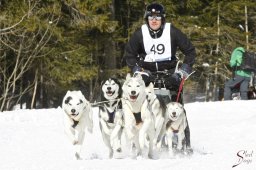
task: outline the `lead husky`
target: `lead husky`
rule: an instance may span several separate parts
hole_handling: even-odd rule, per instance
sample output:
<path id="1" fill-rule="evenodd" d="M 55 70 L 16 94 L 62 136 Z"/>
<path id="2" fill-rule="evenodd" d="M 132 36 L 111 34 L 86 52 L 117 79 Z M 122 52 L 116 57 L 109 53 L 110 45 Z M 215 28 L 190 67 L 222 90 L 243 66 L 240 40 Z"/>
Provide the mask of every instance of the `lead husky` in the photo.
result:
<path id="1" fill-rule="evenodd" d="M 187 121 L 185 111 L 183 107 L 180 103 L 176 102 L 171 102 L 167 104 L 167 108 L 166 112 L 168 119 L 168 121 L 166 125 L 166 135 L 169 152 L 169 154 L 172 158 L 173 154 L 173 146 L 176 145 L 177 145 L 177 149 L 179 152 L 182 148 L 184 151 L 186 146 L 185 134 L 185 130 L 187 126 Z"/>
<path id="2" fill-rule="evenodd" d="M 160 100 L 157 96 L 154 91 L 154 86 L 152 82 L 146 88 L 146 97 L 149 103 L 149 107 L 151 112 L 153 113 L 154 119 L 155 134 L 154 141 L 154 145 L 156 146 L 157 144 L 161 145 L 161 141 L 163 136 L 164 136 L 165 130 L 166 120 L 167 120 L 165 112 L 166 108 L 165 104 L 162 102 L 160 102 Z"/>
<path id="3" fill-rule="evenodd" d="M 76 159 L 81 159 L 80 154 L 82 145 L 84 140 L 85 131 L 86 127 L 87 129 L 92 134 L 93 126 L 92 111 L 90 103 L 87 101 L 81 91 L 67 91 L 66 95 L 64 96 L 62 104 L 62 108 L 64 111 L 64 128 L 65 132 L 73 144 L 74 146 Z"/>
<path id="4" fill-rule="evenodd" d="M 131 147 L 134 143 L 137 152 L 136 155 L 140 155 L 145 158 L 153 156 L 153 145 L 154 131 L 154 127 L 153 118 L 149 110 L 148 106 L 148 102 L 146 99 L 145 84 L 140 74 L 137 74 L 134 78 L 128 73 L 126 79 L 122 87 L 123 91 L 123 95 L 122 99 L 124 116 L 124 124 L 126 135 L 129 141 L 131 141 Z M 147 146 L 147 139 L 149 140 L 148 147 Z"/>
<path id="5" fill-rule="evenodd" d="M 115 152 L 120 153 L 121 151 L 121 136 L 123 128 L 123 117 L 122 112 L 121 93 L 121 86 L 120 82 L 116 79 L 112 78 L 110 78 L 102 83 L 102 90 L 103 100 L 106 101 L 104 104 L 99 106 L 99 122 L 103 140 L 106 146 L 108 147 L 109 151 L 109 157 L 112 158 Z"/>

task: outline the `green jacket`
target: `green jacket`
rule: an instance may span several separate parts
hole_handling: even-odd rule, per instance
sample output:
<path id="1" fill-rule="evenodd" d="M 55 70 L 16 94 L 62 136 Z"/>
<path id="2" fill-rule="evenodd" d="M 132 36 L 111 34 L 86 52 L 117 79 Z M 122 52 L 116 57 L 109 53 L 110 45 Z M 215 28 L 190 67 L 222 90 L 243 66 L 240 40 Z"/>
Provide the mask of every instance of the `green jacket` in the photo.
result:
<path id="1" fill-rule="evenodd" d="M 230 66 L 235 68 L 235 73 L 237 75 L 245 77 L 251 77 L 251 72 L 246 71 L 239 69 L 239 67 L 237 69 L 234 67 L 238 66 L 240 66 L 242 61 L 243 53 L 244 51 L 245 53 L 245 49 L 242 47 L 238 47 L 234 49 L 231 55 L 230 64 Z"/>

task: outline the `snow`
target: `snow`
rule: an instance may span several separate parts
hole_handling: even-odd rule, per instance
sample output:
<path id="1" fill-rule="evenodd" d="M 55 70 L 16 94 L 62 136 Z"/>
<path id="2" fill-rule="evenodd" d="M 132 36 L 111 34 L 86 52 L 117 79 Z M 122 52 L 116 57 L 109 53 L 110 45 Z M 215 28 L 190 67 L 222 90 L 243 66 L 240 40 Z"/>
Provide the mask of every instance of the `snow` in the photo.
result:
<path id="1" fill-rule="evenodd" d="M 81 156 L 84 160 L 75 160 L 73 154 L 72 145 L 64 133 L 62 116 L 63 112 L 61 108 L 51 109 L 25 110 L 20 110 L 0 112 L 0 170 L 98 170 L 102 169 L 135 170 L 161 170 L 165 169 L 178 170 L 226 170 L 230 169 L 239 170 L 256 170 L 256 113 L 255 100 L 241 101 L 235 101 L 209 102 L 198 102 L 185 104 L 191 133 L 191 140 L 194 153 L 191 157 L 179 157 L 172 159 L 164 157 L 155 160 L 147 159 L 136 159 L 127 158 L 119 159 L 107 159 L 108 153 L 100 134 L 98 121 L 97 108 L 94 108 L 94 130 L 93 134 L 87 134 Z M 231 167 L 238 164 L 235 168 Z"/>

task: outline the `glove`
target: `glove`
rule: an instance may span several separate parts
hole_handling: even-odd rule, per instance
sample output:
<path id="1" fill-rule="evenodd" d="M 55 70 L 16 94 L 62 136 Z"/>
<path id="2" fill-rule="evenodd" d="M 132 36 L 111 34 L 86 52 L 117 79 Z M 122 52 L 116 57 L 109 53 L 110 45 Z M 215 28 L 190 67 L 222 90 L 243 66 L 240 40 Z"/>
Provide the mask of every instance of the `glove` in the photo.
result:
<path id="1" fill-rule="evenodd" d="M 132 70 L 132 71 L 134 75 L 141 74 L 141 76 L 146 75 L 144 76 L 150 77 L 151 76 L 151 72 L 149 70 L 145 70 L 142 68 L 138 66 L 134 66 Z"/>
<path id="2" fill-rule="evenodd" d="M 133 73 L 138 72 L 142 72 L 143 71 L 143 67 L 142 69 L 141 67 L 136 65 L 136 66 L 133 67 L 132 71 Z"/>
<path id="3" fill-rule="evenodd" d="M 182 77 L 187 78 L 189 75 L 190 73 L 191 75 L 192 69 L 188 64 L 184 63 L 183 63 L 180 68 L 179 71 L 182 76 Z"/>
<path id="4" fill-rule="evenodd" d="M 181 74 L 179 73 L 173 73 L 170 78 L 170 85 L 173 86 L 179 86 L 181 82 L 182 78 Z"/>
<path id="5" fill-rule="evenodd" d="M 143 80 L 144 80 L 146 86 L 148 86 L 150 83 L 151 77 L 152 75 L 150 71 L 149 70 L 145 70 L 142 68 L 138 66 L 134 66 L 132 70 L 134 75 L 140 74 L 141 75 Z"/>

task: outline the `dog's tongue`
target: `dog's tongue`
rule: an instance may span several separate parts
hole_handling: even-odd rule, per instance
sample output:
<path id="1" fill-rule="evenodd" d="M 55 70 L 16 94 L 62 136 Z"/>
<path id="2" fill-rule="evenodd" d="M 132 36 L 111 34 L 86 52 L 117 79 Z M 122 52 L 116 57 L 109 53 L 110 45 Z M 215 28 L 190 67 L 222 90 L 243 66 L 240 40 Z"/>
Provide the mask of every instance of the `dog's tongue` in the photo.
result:
<path id="1" fill-rule="evenodd" d="M 137 99 L 137 96 L 130 96 L 130 99 L 135 100 Z"/>
<path id="2" fill-rule="evenodd" d="M 106 93 L 108 94 L 106 95 L 110 96 L 114 93 L 111 91 L 110 91 Z"/>

